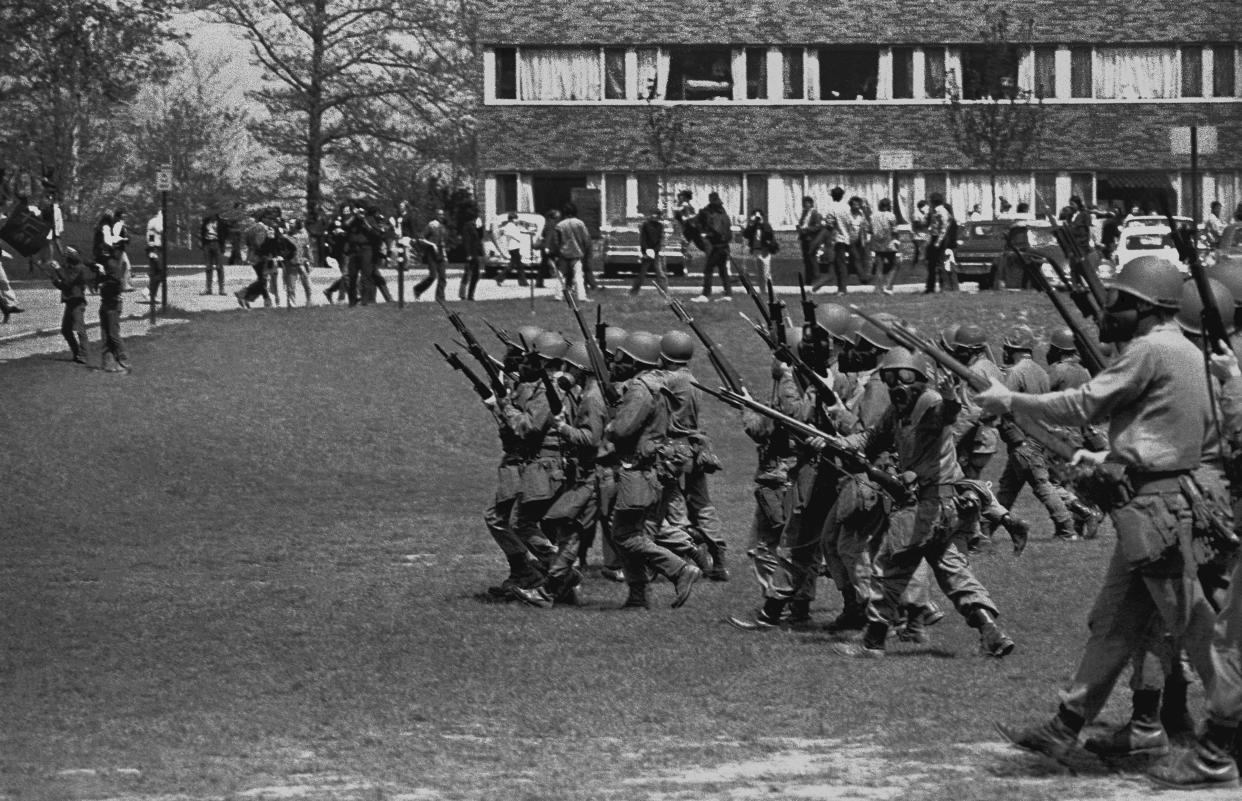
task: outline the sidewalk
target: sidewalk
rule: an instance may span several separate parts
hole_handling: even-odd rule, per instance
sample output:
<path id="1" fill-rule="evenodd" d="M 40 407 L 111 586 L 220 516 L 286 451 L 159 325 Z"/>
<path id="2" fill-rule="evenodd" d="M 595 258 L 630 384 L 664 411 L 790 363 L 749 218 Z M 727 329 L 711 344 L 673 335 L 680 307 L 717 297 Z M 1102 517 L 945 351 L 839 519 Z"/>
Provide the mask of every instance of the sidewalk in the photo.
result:
<path id="1" fill-rule="evenodd" d="M 11 316 L 9 324 L 0 326 L 0 362 L 68 349 L 59 332 L 62 310 L 58 291 L 49 285 L 23 281 L 16 286 L 19 301 L 26 312 Z M 233 293 L 253 281 L 254 273 L 248 265 L 225 267 L 225 295 L 202 295 L 205 280 L 202 272 L 175 268 L 168 281 L 168 317 L 157 308 L 157 326 L 186 322 L 183 315 L 190 313 L 236 311 L 240 308 Z M 126 338 L 145 335 L 150 329 L 150 306 L 140 302 L 146 298 L 144 272 L 135 274 L 134 283 L 138 290 L 125 296 L 122 335 Z M 509 280 L 501 287 L 492 279 L 480 279 L 475 296 L 478 302 L 528 299 L 532 291 Z M 319 269 L 311 272 L 312 306 L 328 305 L 322 292 L 339 276 L 335 270 Z M 435 299 L 430 291 L 419 302 L 413 299 L 413 285 L 427 274 L 423 268 L 406 273 L 406 303 L 430 303 Z M 88 333 L 93 342 L 98 340 L 98 295 L 88 295 L 87 319 Z M 626 297 L 631 278 L 606 280 L 607 291 L 602 297 Z M 455 303 L 461 274 L 461 269 L 448 272 L 447 300 Z M 535 298 L 558 298 L 560 290 L 556 281 L 549 280 L 545 288 L 533 290 Z M 394 269 L 383 272 L 395 300 L 398 295 L 398 275 Z M 670 292 L 681 295 L 698 295 L 697 283 L 685 286 L 672 286 Z M 895 287 L 896 292 L 905 294 L 921 291 L 922 284 L 906 284 Z M 781 295 L 798 295 L 797 286 L 776 286 L 775 291 Z M 871 286 L 850 287 L 850 293 L 868 294 L 874 291 Z M 814 296 L 821 302 L 827 302 L 836 292 L 819 292 Z M 297 300 L 299 309 L 305 302 L 299 285 Z M 252 313 L 264 313 L 261 303 L 252 307 Z M 734 295 L 744 297 L 744 291 L 735 288 Z M 648 285 L 643 292 L 655 292 Z"/>

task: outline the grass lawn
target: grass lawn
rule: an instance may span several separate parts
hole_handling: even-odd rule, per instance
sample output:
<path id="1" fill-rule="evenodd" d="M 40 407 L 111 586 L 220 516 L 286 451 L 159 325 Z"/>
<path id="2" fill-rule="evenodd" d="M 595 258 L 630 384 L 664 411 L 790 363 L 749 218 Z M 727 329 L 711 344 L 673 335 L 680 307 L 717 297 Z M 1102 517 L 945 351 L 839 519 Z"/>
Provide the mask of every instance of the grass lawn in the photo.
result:
<path id="1" fill-rule="evenodd" d="M 1018 509 L 1037 523 L 1033 544 L 1020 560 L 1005 553 L 977 560 L 1019 650 L 1000 663 L 978 657 L 975 635 L 952 613 L 936 630 L 932 647 L 896 646 L 882 663 L 836 659 L 822 634 L 738 633 L 722 617 L 754 608 L 759 596 L 745 565 L 755 453 L 732 411 L 708 402 L 706 422 L 727 465 L 713 487 L 733 552 L 733 582 L 699 585 L 686 608 L 670 610 L 671 587 L 656 584 L 650 613 L 618 612 L 625 587 L 592 578 L 585 608 L 543 611 L 479 599 L 507 570 L 480 517 L 492 497 L 498 448 L 493 424 L 463 380 L 440 362 L 430 342 L 448 343 L 452 329 L 433 304 L 401 310 L 391 307 L 212 314 L 128 342 L 137 370 L 117 377 L 44 356 L 7 364 L 0 379 L 0 426 L 5 486 L 0 542 L 0 801 L 124 798 L 467 799 L 823 798 L 1010 799 L 1132 797 L 1146 786 L 1116 775 L 1075 776 L 997 745 L 991 722 L 1049 715 L 1085 637 L 1085 615 L 1112 541 L 1054 544 L 1046 517 L 1026 493 Z M 952 321 L 985 320 L 995 336 L 1018 320 L 1049 324 L 1047 302 L 1036 295 L 858 298 L 931 330 Z M 764 386 L 768 360 L 733 303 L 693 308 L 755 386 Z M 652 293 L 633 300 L 605 292 L 605 318 L 629 329 L 665 330 L 675 320 Z M 465 314 L 511 328 L 531 320 L 525 301 L 472 305 Z M 543 301 L 540 322 L 570 331 L 574 323 L 561 305 Z M 814 615 L 826 621 L 840 600 L 823 582 Z M 1106 717 L 1118 722 L 1129 707 L 1124 687 Z"/>

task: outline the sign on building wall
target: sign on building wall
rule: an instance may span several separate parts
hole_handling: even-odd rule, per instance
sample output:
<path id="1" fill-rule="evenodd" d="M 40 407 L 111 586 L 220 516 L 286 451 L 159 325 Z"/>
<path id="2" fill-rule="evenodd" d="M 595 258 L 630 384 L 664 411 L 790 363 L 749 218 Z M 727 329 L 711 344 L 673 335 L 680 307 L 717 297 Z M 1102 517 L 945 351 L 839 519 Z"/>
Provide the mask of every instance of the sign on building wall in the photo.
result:
<path id="1" fill-rule="evenodd" d="M 579 218 L 585 223 L 592 238 L 599 238 L 601 234 L 602 217 L 601 198 L 601 193 L 599 189 L 585 188 L 571 188 L 571 199 L 577 208 Z"/>
<path id="2" fill-rule="evenodd" d="M 912 151 L 901 149 L 881 149 L 878 154 L 878 169 L 889 171 L 907 171 L 914 169 L 914 155 Z"/>

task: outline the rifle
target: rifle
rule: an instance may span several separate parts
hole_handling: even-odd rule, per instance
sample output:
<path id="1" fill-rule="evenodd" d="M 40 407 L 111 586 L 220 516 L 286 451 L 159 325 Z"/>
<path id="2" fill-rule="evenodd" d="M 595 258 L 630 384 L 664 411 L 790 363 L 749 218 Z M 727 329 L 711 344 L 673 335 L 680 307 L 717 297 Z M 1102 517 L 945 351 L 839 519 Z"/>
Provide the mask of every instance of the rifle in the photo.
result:
<path id="1" fill-rule="evenodd" d="M 853 470 L 863 472 L 874 482 L 898 500 L 907 502 L 911 495 L 909 488 L 896 477 L 876 467 L 860 452 L 846 444 L 843 440 L 812 425 L 798 420 L 742 394 L 725 389 L 713 390 L 697 382 L 691 382 L 694 387 L 727 404 L 740 409 L 749 409 L 785 427 L 794 436 L 803 440 L 819 438 L 826 442 L 825 450 L 849 464 Z"/>
<path id="2" fill-rule="evenodd" d="M 777 340 L 770 332 L 748 317 L 744 313 L 740 313 L 743 319 L 747 321 L 778 359 L 792 366 L 799 384 L 804 390 L 808 385 L 816 389 L 818 398 L 825 406 L 833 406 L 839 401 L 838 396 L 823 376 L 817 373 L 799 357 L 787 343 Z"/>
<path id="3" fill-rule="evenodd" d="M 1170 237 L 1181 259 L 1189 265 L 1190 273 L 1203 306 L 1201 314 L 1203 331 L 1211 347 L 1218 353 L 1227 353 L 1231 348 L 1229 335 L 1219 307 L 1211 290 L 1205 269 L 1201 262 L 1191 233 L 1185 229 L 1179 229 L 1165 206 L 1165 216 L 1170 229 Z"/>
<path id="4" fill-rule="evenodd" d="M 809 326 L 812 332 L 812 336 L 816 336 L 815 332 L 817 328 L 816 312 L 817 304 L 808 295 L 803 277 L 799 274 L 799 288 L 804 319 L 804 326 Z"/>
<path id="5" fill-rule="evenodd" d="M 602 306 L 597 304 L 596 309 L 597 311 L 595 327 L 595 341 L 601 352 L 605 352 L 607 348 L 607 326 L 602 318 Z M 590 339 L 586 337 L 584 332 L 584 339 Z"/>
<path id="6" fill-rule="evenodd" d="M 1024 270 L 1042 293 L 1047 296 L 1066 325 L 1072 332 L 1076 347 L 1088 372 L 1093 376 L 1099 373 L 1106 366 L 1107 361 L 1095 340 L 1088 335 L 1078 320 L 1074 318 L 1065 302 L 1055 288 L 1051 286 L 1042 272 L 1038 263 L 1034 263 L 1013 244 L 1012 240 L 1006 237 L 1006 244 L 1020 261 Z"/>
<path id="7" fill-rule="evenodd" d="M 592 372 L 608 405 L 615 406 L 620 400 L 620 396 L 613 382 L 609 380 L 609 371 L 601 344 L 602 332 L 600 328 L 603 320 L 598 311 L 596 330 L 593 336 L 574 295 L 571 288 L 567 286 L 562 289 L 563 296 L 576 321 L 584 340 Z"/>
<path id="8" fill-rule="evenodd" d="M 760 316 L 763 320 L 765 324 L 770 330 L 773 324 L 773 321 L 770 315 L 770 309 L 761 298 L 746 273 L 745 269 L 737 270 L 737 276 L 739 281 L 743 286 L 748 295 L 756 305 Z"/>
<path id="9" fill-rule="evenodd" d="M 488 353 L 487 358 L 500 372 L 503 377 L 512 383 L 516 383 L 515 377 L 506 370 L 502 361 L 489 354 Z M 455 346 L 463 349 L 467 349 L 467 345 L 455 339 L 451 340 Z"/>
<path id="10" fill-rule="evenodd" d="M 1098 322 L 1100 318 L 1100 311 L 1107 306 L 1106 291 L 1099 278 L 1098 273 L 1087 264 L 1087 254 L 1083 252 L 1070 232 L 1063 226 L 1054 222 L 1051 231 L 1067 261 L 1071 274 L 1075 280 L 1071 282 L 1065 276 L 1059 264 L 1053 259 L 1049 258 L 1060 279 L 1068 285 L 1077 289 L 1076 301 L 1084 315 L 1094 317 Z M 1087 293 L 1089 293 L 1091 303 L 1087 305 Z M 1095 312 L 1089 312 L 1087 308 L 1093 308 Z"/>
<path id="11" fill-rule="evenodd" d="M 508 348 L 515 350 L 521 350 L 521 346 L 512 337 L 507 330 L 499 328 L 488 321 L 484 320 L 485 323 L 498 339 Z"/>
<path id="12" fill-rule="evenodd" d="M 497 398 L 505 397 L 506 391 L 499 369 L 464 322 L 459 314 L 451 310 L 441 301 L 437 301 L 447 315 L 449 320 L 465 342 L 469 352 L 482 367 L 487 376 Z"/>
<path id="13" fill-rule="evenodd" d="M 462 361 L 457 353 L 448 353 L 437 343 L 433 345 L 447 363 L 455 370 L 462 372 L 470 382 L 475 392 L 485 401 L 494 396 L 490 387 Z"/>
<path id="14" fill-rule="evenodd" d="M 767 282 L 768 304 L 768 327 L 777 342 L 783 344 L 787 343 L 787 336 L 784 311 L 785 307 L 784 301 L 778 300 L 775 294 L 773 285 L 770 278 Z"/>
<path id="15" fill-rule="evenodd" d="M 541 378 L 547 398 L 550 410 L 553 416 L 560 415 L 564 409 L 563 403 L 560 396 L 557 391 L 550 375 L 545 371 L 541 373 Z"/>
<path id="16" fill-rule="evenodd" d="M 679 300 L 671 296 L 662 288 L 655 284 L 657 289 L 679 320 L 690 328 L 706 349 L 708 358 L 723 383 L 732 392 L 741 392 L 743 388 L 742 379 L 721 349 L 694 319 Z"/>

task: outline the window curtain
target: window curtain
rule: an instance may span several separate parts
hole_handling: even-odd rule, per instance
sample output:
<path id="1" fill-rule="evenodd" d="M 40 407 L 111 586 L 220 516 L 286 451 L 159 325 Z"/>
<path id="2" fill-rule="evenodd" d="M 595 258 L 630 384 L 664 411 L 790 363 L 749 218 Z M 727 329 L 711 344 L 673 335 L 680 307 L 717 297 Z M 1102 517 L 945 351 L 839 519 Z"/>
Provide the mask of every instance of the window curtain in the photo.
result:
<path id="1" fill-rule="evenodd" d="M 1231 218 L 1238 202 L 1236 174 L 1231 172 L 1217 172 L 1213 174 L 1215 181 L 1215 193 L 1213 197 L 1208 197 L 1205 193 L 1203 204 L 1203 214 L 1206 215 L 1212 201 L 1216 200 L 1222 203 L 1221 217 L 1227 221 Z"/>
<path id="2" fill-rule="evenodd" d="M 739 174 L 682 174 L 671 176 L 669 184 L 670 195 L 675 196 L 677 192 L 686 189 L 692 192 L 692 203 L 696 210 L 700 210 L 707 206 L 709 194 L 714 191 L 720 195 L 724 207 L 731 217 L 742 218 L 743 176 Z"/>
<path id="3" fill-rule="evenodd" d="M 599 51 L 594 49 L 568 49 L 534 48 L 521 50 L 520 95 L 523 101 L 601 100 L 602 96 Z"/>
<path id="4" fill-rule="evenodd" d="M 1018 68 L 1018 88 L 1023 91 L 1034 92 L 1036 84 L 1035 73 L 1035 59 L 1033 51 L 1029 48 L 1023 48 L 1020 53 Z"/>
<path id="5" fill-rule="evenodd" d="M 669 54 L 666 50 L 650 48 L 637 50 L 638 62 L 638 92 L 640 98 L 647 98 L 654 81 L 656 97 L 660 99 L 667 97 L 667 87 L 669 74 L 670 60 Z"/>
<path id="6" fill-rule="evenodd" d="M 1095 96 L 1099 98 L 1118 99 L 1176 98 L 1180 96 L 1181 82 L 1181 61 L 1177 48 L 1141 47 L 1098 48 L 1096 52 L 1096 67 L 1094 79 Z"/>
<path id="7" fill-rule="evenodd" d="M 1019 203 L 1029 203 L 1034 210 L 1031 177 L 1029 173 L 997 173 L 996 178 L 996 198 L 997 210 L 993 210 L 990 178 L 987 173 L 954 173 L 951 179 L 951 190 L 948 197 L 955 214 L 961 220 L 965 220 L 973 207 L 979 204 L 983 219 L 995 219 L 1002 197 L 1010 203 L 1011 207 L 1009 214 L 1014 214 Z"/>
<path id="8" fill-rule="evenodd" d="M 807 175 L 808 194 L 815 199 L 817 207 L 822 208 L 831 201 L 830 190 L 839 185 L 845 192 L 843 202 L 854 196 L 862 197 L 875 211 L 879 200 L 886 197 L 891 199 L 891 184 L 887 173 L 816 173 Z M 799 198 L 799 213 L 801 207 Z"/>
<path id="9" fill-rule="evenodd" d="M 769 205 L 769 223 L 776 228 L 792 228 L 796 226 L 801 216 L 801 200 L 803 196 L 803 183 L 801 174 L 792 175 L 782 174 L 779 178 L 779 193 L 773 195 L 771 189 L 775 187 L 770 184 L 768 201 Z"/>

